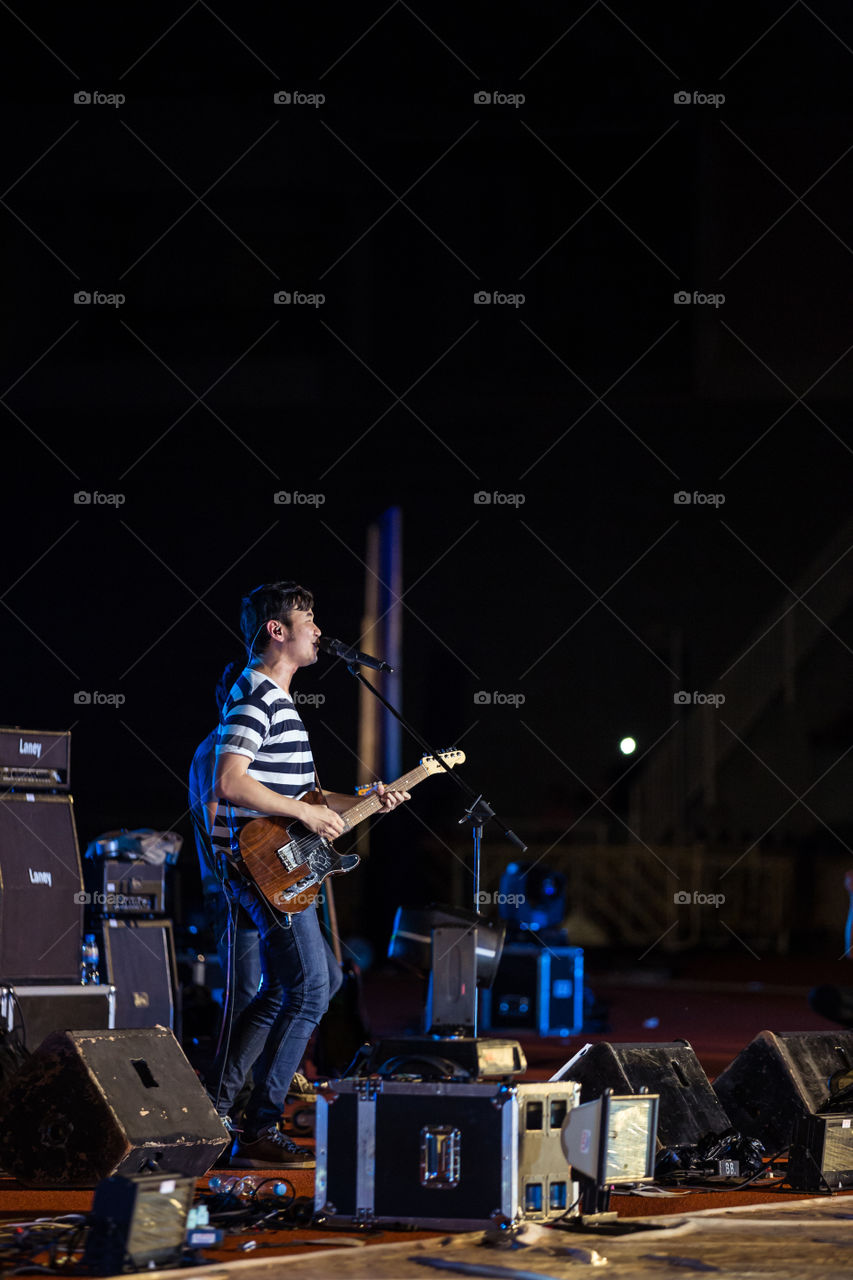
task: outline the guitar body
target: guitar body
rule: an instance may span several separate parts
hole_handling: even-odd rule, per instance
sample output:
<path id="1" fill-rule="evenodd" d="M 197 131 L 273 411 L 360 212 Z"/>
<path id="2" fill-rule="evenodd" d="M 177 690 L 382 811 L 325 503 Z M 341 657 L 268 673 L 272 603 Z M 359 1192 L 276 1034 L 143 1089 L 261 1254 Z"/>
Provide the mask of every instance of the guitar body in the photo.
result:
<path id="1" fill-rule="evenodd" d="M 339 854 L 330 842 L 312 832 L 300 822 L 277 817 L 264 817 L 251 820 L 240 830 L 239 843 L 246 870 L 258 889 L 273 908 L 294 915 L 310 906 L 327 876 L 351 871 L 361 861 L 357 854 Z M 323 803 L 322 798 L 314 791 L 301 798 L 308 803 Z"/>
<path id="2" fill-rule="evenodd" d="M 238 835 L 240 852 L 246 872 L 271 906 L 282 912 L 294 914 L 306 909 L 316 898 L 323 881 L 329 876 L 349 872 L 360 863 L 358 854 L 339 854 L 328 840 L 315 834 L 297 820 L 270 816 L 252 819 L 243 826 Z M 389 790 L 408 790 L 428 776 L 448 770 L 465 761 L 464 752 L 453 750 L 440 753 L 441 764 L 430 756 L 422 758 L 420 765 L 388 786 Z M 381 809 L 381 801 L 371 787 L 343 816 L 346 831 Z M 309 791 L 300 798 L 306 803 L 325 804 L 325 798 L 320 791 Z"/>

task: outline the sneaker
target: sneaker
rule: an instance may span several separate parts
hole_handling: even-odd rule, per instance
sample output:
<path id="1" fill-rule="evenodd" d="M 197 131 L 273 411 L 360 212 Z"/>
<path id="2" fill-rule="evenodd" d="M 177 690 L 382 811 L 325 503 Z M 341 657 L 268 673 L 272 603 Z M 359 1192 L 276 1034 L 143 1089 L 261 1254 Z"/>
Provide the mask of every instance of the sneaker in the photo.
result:
<path id="1" fill-rule="evenodd" d="M 249 1141 L 244 1137 L 238 1138 L 230 1164 L 232 1168 L 267 1169 L 305 1169 L 314 1168 L 316 1163 L 313 1153 L 295 1143 L 281 1131 L 277 1125 L 272 1125 L 260 1131 L 254 1140 Z"/>
<path id="2" fill-rule="evenodd" d="M 300 1100 L 304 1100 L 308 1098 L 314 1099 L 316 1096 L 316 1089 L 315 1085 L 308 1081 L 304 1074 L 296 1072 L 293 1077 L 287 1092 L 288 1099 Z"/>

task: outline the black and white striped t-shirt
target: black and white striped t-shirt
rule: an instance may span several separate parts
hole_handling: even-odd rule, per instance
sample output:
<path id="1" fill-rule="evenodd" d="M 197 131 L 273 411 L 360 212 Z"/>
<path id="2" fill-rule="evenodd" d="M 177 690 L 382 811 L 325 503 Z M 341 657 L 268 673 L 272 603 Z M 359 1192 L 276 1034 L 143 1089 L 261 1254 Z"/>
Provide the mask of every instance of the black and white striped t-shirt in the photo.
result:
<path id="1" fill-rule="evenodd" d="M 217 740 L 217 754 L 227 752 L 246 756 L 251 760 L 246 773 L 284 797 L 298 798 L 315 785 L 315 769 L 306 730 L 289 694 L 267 676 L 253 669 L 243 670 L 223 705 Z M 249 819 L 264 815 L 260 811 L 219 802 L 212 834 L 213 844 L 227 857 L 232 856 L 230 844 L 230 821 L 237 831 Z"/>

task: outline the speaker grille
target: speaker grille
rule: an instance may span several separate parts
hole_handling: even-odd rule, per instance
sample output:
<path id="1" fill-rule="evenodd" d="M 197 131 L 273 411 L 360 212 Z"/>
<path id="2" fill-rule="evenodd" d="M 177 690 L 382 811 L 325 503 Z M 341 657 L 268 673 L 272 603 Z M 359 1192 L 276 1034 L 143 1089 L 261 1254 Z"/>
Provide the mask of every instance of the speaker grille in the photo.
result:
<path id="1" fill-rule="evenodd" d="M 81 871 L 72 800 L 66 796 L 29 796 L 14 794 L 0 799 L 0 983 L 9 984 L 42 981 L 60 984 L 79 982 L 83 908 Z"/>
<path id="2" fill-rule="evenodd" d="M 103 921 L 103 940 L 108 979 L 116 988 L 115 1026 L 125 1028 L 141 1028 L 159 1025 L 173 1028 L 175 1024 L 174 951 L 171 920 L 138 921 L 110 919 Z"/>

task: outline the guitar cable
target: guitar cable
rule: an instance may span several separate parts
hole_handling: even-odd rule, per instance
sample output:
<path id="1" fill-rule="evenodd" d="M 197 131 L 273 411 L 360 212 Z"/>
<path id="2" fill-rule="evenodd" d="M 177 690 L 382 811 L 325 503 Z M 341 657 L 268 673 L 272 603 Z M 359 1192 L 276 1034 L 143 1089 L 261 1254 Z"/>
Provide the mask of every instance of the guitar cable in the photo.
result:
<path id="1" fill-rule="evenodd" d="M 232 887 L 226 871 L 217 860 L 217 872 L 227 908 L 227 962 L 223 1012 L 216 1053 L 220 1066 L 214 1107 L 218 1111 L 222 1090 L 226 1065 L 232 1037 L 234 1021 L 234 994 L 236 983 L 236 953 L 238 904 L 232 895 Z M 236 837 L 233 827 L 232 816 L 228 805 L 228 818 L 232 833 L 232 842 Z"/>

